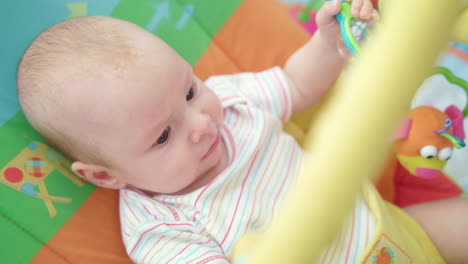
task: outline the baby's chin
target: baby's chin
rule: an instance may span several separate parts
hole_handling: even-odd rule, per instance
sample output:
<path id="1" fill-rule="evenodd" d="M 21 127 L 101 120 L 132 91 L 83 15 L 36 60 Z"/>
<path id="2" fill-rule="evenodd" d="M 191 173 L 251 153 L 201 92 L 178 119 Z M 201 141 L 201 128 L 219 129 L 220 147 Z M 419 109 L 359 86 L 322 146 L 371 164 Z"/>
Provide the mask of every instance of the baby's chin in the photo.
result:
<path id="1" fill-rule="evenodd" d="M 215 161 L 215 165 L 207 168 L 207 169 L 200 173 L 196 177 L 194 181 L 181 190 L 177 192 L 173 193 L 173 195 L 178 195 L 187 194 L 195 191 L 206 186 L 216 179 L 227 166 L 227 156 L 225 159 L 222 151 L 219 153 L 213 153 L 212 157 Z"/>

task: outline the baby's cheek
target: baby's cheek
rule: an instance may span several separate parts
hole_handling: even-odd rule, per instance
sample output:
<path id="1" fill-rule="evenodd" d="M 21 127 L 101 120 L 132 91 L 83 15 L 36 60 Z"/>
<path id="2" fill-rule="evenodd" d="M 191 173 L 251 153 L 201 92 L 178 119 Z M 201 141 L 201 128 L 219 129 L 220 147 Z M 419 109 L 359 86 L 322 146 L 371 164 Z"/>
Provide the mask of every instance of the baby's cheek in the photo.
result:
<path id="1" fill-rule="evenodd" d="M 217 113 L 217 117 L 220 117 L 218 118 L 223 119 L 223 115 L 224 116 L 222 107 L 221 102 L 217 96 L 213 94 L 213 99 L 211 103 L 212 107 L 214 108 L 213 110 Z"/>

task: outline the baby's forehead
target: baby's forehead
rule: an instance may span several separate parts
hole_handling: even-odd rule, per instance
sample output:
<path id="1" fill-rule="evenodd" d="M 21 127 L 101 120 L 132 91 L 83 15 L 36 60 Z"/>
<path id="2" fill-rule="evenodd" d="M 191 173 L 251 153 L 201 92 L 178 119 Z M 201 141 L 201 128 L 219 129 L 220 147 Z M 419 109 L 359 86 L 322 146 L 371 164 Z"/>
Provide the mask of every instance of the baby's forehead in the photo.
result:
<path id="1" fill-rule="evenodd" d="M 105 51 L 99 54 L 92 54 L 86 57 L 77 57 L 78 62 L 70 65 L 75 69 L 70 72 L 67 82 L 71 85 L 68 96 L 79 103 L 86 103 L 99 104 L 94 100 L 99 100 L 113 108 L 120 106 L 130 106 L 138 104 L 140 100 L 144 100 L 147 93 L 158 93 L 160 87 L 172 85 L 180 86 L 180 78 L 192 73 L 190 65 L 181 58 L 173 49 L 153 35 L 143 30 L 129 28 L 136 34 L 128 34 L 129 39 L 120 44 L 113 44 L 108 47 L 104 47 Z"/>

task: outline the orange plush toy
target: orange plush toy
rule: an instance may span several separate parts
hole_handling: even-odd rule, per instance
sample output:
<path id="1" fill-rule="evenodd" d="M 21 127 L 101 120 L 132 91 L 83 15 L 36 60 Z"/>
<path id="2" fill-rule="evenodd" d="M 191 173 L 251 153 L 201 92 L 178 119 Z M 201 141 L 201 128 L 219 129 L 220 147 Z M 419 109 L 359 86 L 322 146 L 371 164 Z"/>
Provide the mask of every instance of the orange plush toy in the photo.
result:
<path id="1" fill-rule="evenodd" d="M 395 138 L 394 154 L 383 174 L 377 182 L 377 186 L 383 198 L 401 207 L 422 202 L 457 197 L 465 191 L 441 171 L 452 155 L 454 148 L 465 148 L 463 122 L 463 114 L 456 106 L 451 105 L 442 112 L 435 108 L 428 106 L 420 106 L 413 109 L 403 121 Z"/>

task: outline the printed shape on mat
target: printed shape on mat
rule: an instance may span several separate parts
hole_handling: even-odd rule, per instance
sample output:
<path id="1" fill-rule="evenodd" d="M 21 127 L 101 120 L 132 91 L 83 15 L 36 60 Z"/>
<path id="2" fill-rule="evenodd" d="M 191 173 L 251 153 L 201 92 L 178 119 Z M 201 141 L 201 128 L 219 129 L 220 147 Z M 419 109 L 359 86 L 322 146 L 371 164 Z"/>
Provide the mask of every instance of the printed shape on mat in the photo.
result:
<path id="1" fill-rule="evenodd" d="M 55 217 L 57 214 L 56 208 L 54 207 L 53 202 L 67 203 L 71 202 L 71 198 L 56 196 L 49 194 L 45 180 L 50 173 L 55 169 L 57 169 L 78 187 L 83 187 L 86 183 L 66 168 L 70 167 L 70 162 L 58 152 L 44 144 L 36 141 L 31 141 L 30 144 L 8 163 L 4 166 L 0 172 L 0 182 L 23 193 L 43 200 L 51 218 Z"/>
<path id="2" fill-rule="evenodd" d="M 412 260 L 410 256 L 391 240 L 383 233 L 382 233 L 379 239 L 370 254 L 367 258 L 364 263 L 367 264 L 403 264 L 412 263 Z"/>

